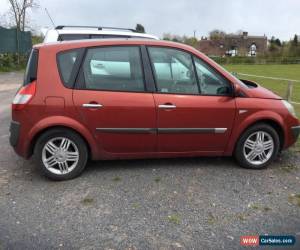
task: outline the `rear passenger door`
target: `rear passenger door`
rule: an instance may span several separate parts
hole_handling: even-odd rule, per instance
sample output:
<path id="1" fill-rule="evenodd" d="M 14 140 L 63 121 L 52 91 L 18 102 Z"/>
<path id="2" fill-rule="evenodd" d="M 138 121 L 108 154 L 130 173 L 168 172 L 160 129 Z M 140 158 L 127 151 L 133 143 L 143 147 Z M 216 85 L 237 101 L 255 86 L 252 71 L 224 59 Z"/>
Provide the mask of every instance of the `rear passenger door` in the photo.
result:
<path id="1" fill-rule="evenodd" d="M 84 57 L 77 82 L 77 85 L 73 92 L 73 100 L 82 121 L 89 129 L 96 139 L 100 149 L 110 153 L 136 153 L 155 152 L 156 148 L 156 116 L 153 96 L 146 88 L 141 58 L 140 46 L 110 46 L 104 47 L 88 48 Z"/>

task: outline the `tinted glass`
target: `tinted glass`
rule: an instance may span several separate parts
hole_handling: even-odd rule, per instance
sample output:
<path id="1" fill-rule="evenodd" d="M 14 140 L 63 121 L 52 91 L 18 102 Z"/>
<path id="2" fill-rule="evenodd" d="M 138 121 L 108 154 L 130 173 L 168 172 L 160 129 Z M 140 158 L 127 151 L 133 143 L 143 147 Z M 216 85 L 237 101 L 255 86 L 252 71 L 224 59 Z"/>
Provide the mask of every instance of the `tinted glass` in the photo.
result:
<path id="1" fill-rule="evenodd" d="M 89 49 L 86 55 L 83 66 L 83 71 L 86 89 L 103 90 L 130 91 L 145 91 L 143 77 L 141 60 L 139 47 L 104 47 L 102 48 L 95 48 Z"/>
<path id="2" fill-rule="evenodd" d="M 231 92 L 231 86 L 228 81 L 208 65 L 204 62 L 198 58 L 194 58 L 195 64 L 196 69 L 200 87 L 201 93 L 203 95 L 229 95 Z"/>
<path id="3" fill-rule="evenodd" d="M 129 38 L 129 36 L 117 35 L 91 35 L 91 38 L 94 39 L 107 39 L 122 38 Z"/>
<path id="4" fill-rule="evenodd" d="M 191 55 L 185 52 L 179 50 L 167 48 L 160 48 L 150 47 L 149 52 L 154 71 L 156 82 L 158 92 L 171 93 L 194 94 L 200 93 L 195 75 L 192 59 Z"/>
<path id="5" fill-rule="evenodd" d="M 89 34 L 61 34 L 60 33 L 59 38 L 58 40 L 60 41 L 75 40 L 88 39 L 90 38 Z"/>
<path id="6" fill-rule="evenodd" d="M 58 64 L 59 70 L 63 83 L 68 86 L 74 83 L 70 83 L 70 79 L 74 65 L 79 54 L 79 49 L 77 50 L 71 50 L 64 52 L 58 54 Z"/>
<path id="7" fill-rule="evenodd" d="M 34 49 L 33 49 L 30 54 L 27 64 L 25 72 L 23 85 L 25 86 L 26 85 L 37 79 L 37 75 L 38 59 L 38 50 Z"/>

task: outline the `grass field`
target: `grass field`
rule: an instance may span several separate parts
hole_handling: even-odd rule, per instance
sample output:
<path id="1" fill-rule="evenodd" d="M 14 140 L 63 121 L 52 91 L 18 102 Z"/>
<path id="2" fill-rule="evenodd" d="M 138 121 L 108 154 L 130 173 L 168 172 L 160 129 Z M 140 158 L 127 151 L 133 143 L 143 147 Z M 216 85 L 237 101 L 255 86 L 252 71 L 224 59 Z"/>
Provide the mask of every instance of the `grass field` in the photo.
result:
<path id="1" fill-rule="evenodd" d="M 228 71 L 238 73 L 250 74 L 262 76 L 283 78 L 295 80 L 300 80 L 300 65 L 295 64 L 285 65 L 242 65 L 223 65 Z M 261 78 L 253 77 L 238 76 L 239 78 L 244 79 L 252 80 L 269 89 L 276 93 L 284 98 L 286 97 L 287 87 L 288 82 L 286 81 L 265 79 Z M 300 103 L 300 82 L 298 83 L 294 83 L 293 90 L 292 101 Z M 300 104 L 293 104 L 295 109 L 299 119 L 300 117 Z M 297 150 L 300 150 L 300 137 L 296 145 Z"/>

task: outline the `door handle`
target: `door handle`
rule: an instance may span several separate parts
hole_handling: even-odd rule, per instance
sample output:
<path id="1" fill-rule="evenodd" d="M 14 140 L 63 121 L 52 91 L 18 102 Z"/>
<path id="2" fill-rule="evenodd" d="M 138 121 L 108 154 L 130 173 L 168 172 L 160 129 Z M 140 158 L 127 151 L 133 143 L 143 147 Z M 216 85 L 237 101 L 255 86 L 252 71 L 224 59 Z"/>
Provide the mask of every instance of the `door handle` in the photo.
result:
<path id="1" fill-rule="evenodd" d="M 83 106 L 81 107 L 88 108 L 96 108 L 97 109 L 103 107 L 103 105 L 102 104 L 94 103 L 86 103 L 81 105 Z"/>
<path id="2" fill-rule="evenodd" d="M 158 108 L 163 109 L 175 109 L 176 107 L 176 105 L 172 104 L 162 104 L 158 105 Z"/>

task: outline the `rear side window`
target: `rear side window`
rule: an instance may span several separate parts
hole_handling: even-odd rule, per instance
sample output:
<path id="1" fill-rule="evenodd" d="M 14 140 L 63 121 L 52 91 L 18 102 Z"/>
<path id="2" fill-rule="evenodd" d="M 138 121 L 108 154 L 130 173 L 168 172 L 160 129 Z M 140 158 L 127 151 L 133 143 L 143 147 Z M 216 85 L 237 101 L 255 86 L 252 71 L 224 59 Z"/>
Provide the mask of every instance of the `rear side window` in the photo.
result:
<path id="1" fill-rule="evenodd" d="M 72 87 L 74 83 L 74 79 L 71 78 L 74 69 L 74 67 L 76 63 L 79 58 L 80 52 L 83 50 L 79 49 L 74 49 L 76 50 L 71 50 L 59 53 L 57 57 L 57 59 L 58 67 L 61 78 L 61 79 L 66 87 Z"/>
<path id="2" fill-rule="evenodd" d="M 27 65 L 25 72 L 23 86 L 27 85 L 32 82 L 32 81 L 37 80 L 37 76 L 38 58 L 38 50 L 36 49 L 32 49 L 28 60 Z"/>
<path id="3" fill-rule="evenodd" d="M 145 90 L 140 51 L 139 47 L 120 47 L 116 46 L 114 47 L 110 47 L 94 48 L 88 49 L 83 65 L 83 75 L 86 89 L 97 90 L 129 91 L 136 92 L 141 92 Z"/>

